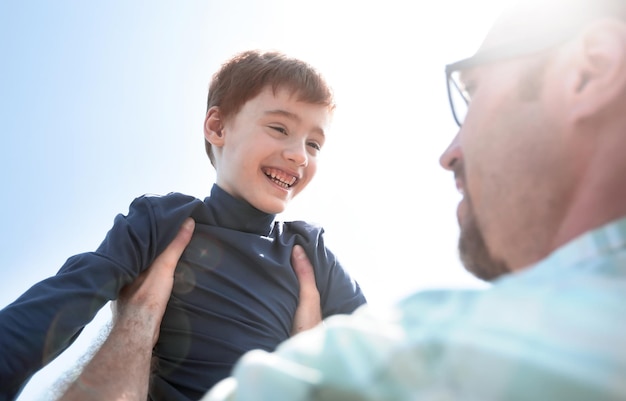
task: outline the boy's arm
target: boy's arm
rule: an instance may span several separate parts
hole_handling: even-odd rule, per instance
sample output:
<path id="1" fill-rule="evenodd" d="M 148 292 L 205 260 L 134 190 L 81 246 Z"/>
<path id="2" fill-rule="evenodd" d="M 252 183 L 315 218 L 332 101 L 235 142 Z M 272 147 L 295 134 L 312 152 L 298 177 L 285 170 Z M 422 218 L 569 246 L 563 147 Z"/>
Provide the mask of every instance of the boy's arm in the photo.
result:
<path id="1" fill-rule="evenodd" d="M 177 236 L 161 255 L 157 257 L 150 268 L 139 276 L 136 281 L 123 289 L 114 305 L 114 325 L 109 336 L 92 360 L 85 368 L 77 380 L 70 385 L 59 401 L 90 400 L 147 400 L 152 348 L 158 339 L 160 323 L 170 296 L 174 279 L 174 272 L 179 259 L 192 236 L 194 228 L 194 221 L 188 218 L 183 224 Z"/>
<path id="2" fill-rule="evenodd" d="M 366 298 L 361 289 L 357 281 L 352 278 L 348 272 L 341 264 L 338 259 L 329 249 L 324 246 L 323 238 L 320 234 L 318 253 L 323 253 L 324 259 L 320 255 L 319 260 L 322 262 L 316 271 L 317 282 L 321 290 L 322 317 L 325 318 L 339 314 L 350 314 L 367 302 Z"/>
<path id="3" fill-rule="evenodd" d="M 35 284 L 14 301 L 0 310 L 0 387 L 0 400 L 10 400 L 15 398 L 32 375 L 56 357 L 74 342 L 84 327 L 108 301 L 115 299 L 123 286 L 133 281 L 139 274 L 141 270 L 149 265 L 159 252 L 148 260 L 146 256 L 152 251 L 151 242 L 154 221 L 152 208 L 148 200 L 134 201 L 127 216 L 118 215 L 113 226 L 97 252 L 88 252 L 70 257 L 56 274 Z M 175 234 L 183 219 L 171 231 Z M 108 251 L 100 252 L 103 246 L 108 246 Z"/>

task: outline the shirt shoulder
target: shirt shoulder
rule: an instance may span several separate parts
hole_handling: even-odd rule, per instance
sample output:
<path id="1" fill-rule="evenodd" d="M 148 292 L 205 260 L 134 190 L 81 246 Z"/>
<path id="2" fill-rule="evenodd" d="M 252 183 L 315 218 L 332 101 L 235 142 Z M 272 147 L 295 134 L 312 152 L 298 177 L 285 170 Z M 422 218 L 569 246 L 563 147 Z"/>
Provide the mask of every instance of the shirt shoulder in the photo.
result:
<path id="1" fill-rule="evenodd" d="M 164 195 L 162 194 L 147 193 L 137 197 L 133 201 L 133 203 L 138 202 L 147 202 L 155 206 L 160 205 L 166 206 L 170 207 L 173 206 L 190 204 L 199 202 L 202 203 L 202 200 L 190 195 L 185 194 L 178 192 L 170 192 Z"/>
<path id="2" fill-rule="evenodd" d="M 134 199 L 129 208 L 131 213 L 135 209 L 141 209 L 148 208 L 153 215 L 153 218 L 158 221 L 164 221 L 172 220 L 175 225 L 181 224 L 183 219 L 187 217 L 192 217 L 197 220 L 202 218 L 202 212 L 206 207 L 205 203 L 201 200 L 193 196 L 177 192 L 171 192 L 165 195 L 151 194 L 144 194 Z"/>
<path id="3" fill-rule="evenodd" d="M 321 224 L 313 222 L 298 220 L 294 221 L 280 222 L 275 223 L 283 226 L 284 232 L 290 232 L 307 236 L 308 237 L 317 237 L 322 235 L 325 231 Z"/>

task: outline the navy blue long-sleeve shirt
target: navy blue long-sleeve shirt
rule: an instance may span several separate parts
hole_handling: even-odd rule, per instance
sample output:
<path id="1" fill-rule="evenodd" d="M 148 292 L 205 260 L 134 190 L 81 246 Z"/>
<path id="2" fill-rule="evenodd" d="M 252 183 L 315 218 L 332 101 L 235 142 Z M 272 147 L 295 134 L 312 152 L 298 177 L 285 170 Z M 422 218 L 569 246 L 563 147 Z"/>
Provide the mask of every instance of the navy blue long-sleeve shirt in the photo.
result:
<path id="1" fill-rule="evenodd" d="M 193 217 L 196 222 L 194 235 L 178 264 L 173 291 L 161 327 L 161 333 L 153 354 L 158 360 L 149 391 L 151 400 L 198 400 L 214 383 L 228 375 L 235 361 L 246 351 L 257 348 L 270 350 L 289 337 L 298 300 L 299 284 L 290 262 L 293 245 L 299 244 L 303 246 L 314 267 L 317 286 L 320 292 L 323 317 L 352 312 L 366 301 L 357 283 L 351 279 L 332 253 L 324 245 L 322 228 L 300 221 L 279 223 L 274 215 L 261 212 L 245 202 L 234 198 L 214 184 L 210 196 L 203 201 L 187 195 L 172 193 L 165 196 L 143 196 L 134 200 L 127 215 L 118 215 L 105 239 L 95 252 L 70 257 L 56 275 L 36 284 L 14 302 L 0 311 L 0 400 L 14 399 L 26 381 L 37 371 L 69 346 L 105 303 L 116 298 L 121 288 L 135 279 L 171 242 L 185 218 Z"/>

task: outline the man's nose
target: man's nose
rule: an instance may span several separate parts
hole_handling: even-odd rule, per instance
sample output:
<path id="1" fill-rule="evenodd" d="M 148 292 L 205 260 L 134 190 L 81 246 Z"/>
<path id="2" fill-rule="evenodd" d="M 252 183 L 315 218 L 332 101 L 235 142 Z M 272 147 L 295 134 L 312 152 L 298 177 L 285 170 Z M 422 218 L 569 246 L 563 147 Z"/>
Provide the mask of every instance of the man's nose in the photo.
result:
<path id="1" fill-rule="evenodd" d="M 447 170 L 452 170 L 454 165 L 458 160 L 462 159 L 462 153 L 459 141 L 459 134 L 458 132 L 452 141 L 445 150 L 440 157 L 439 162 L 442 167 Z"/>

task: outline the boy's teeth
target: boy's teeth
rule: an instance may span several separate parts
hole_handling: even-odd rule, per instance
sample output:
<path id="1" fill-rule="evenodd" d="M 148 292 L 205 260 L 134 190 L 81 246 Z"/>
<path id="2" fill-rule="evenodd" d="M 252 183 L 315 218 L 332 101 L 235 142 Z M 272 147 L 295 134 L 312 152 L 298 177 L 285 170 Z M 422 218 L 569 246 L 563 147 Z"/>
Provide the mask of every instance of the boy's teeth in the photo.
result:
<path id="1" fill-rule="evenodd" d="M 286 188 L 290 187 L 292 185 L 297 181 L 296 177 L 283 178 L 281 174 L 280 173 L 273 170 L 266 172 L 266 175 L 271 178 L 274 182 Z"/>

